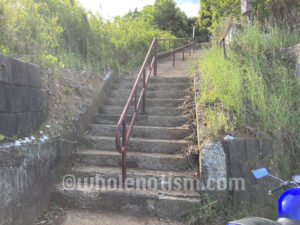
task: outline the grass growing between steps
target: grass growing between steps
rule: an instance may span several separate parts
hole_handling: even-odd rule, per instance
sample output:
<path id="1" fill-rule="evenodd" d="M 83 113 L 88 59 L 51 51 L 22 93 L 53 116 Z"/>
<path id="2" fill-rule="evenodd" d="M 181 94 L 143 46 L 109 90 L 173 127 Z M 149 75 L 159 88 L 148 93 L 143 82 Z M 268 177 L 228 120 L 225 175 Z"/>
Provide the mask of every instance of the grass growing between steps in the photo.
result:
<path id="1" fill-rule="evenodd" d="M 282 137 L 289 141 L 295 153 L 299 155 L 300 151 L 300 134 L 299 130 L 300 126 L 300 87 L 294 66 L 291 62 L 285 48 L 300 42 L 300 38 L 299 31 L 284 30 L 277 28 L 262 29 L 257 26 L 245 26 L 236 36 L 234 41 L 227 50 L 228 58 L 224 59 L 222 49 L 218 46 L 214 46 L 210 50 L 206 51 L 200 62 L 201 77 L 199 101 L 205 110 L 204 117 L 204 121 L 211 133 L 217 136 L 221 134 L 228 133 L 235 135 L 244 132 L 266 137 Z"/>
<path id="2" fill-rule="evenodd" d="M 219 200 L 213 200 L 206 194 L 202 194 L 201 197 L 201 206 L 199 207 L 195 207 L 191 213 L 188 220 L 189 221 L 188 225 L 205 225 L 209 224 L 213 225 L 226 224 L 226 223 L 235 219 L 245 217 L 247 214 L 239 209 L 233 207 L 230 199 L 223 200 L 217 201 Z"/>

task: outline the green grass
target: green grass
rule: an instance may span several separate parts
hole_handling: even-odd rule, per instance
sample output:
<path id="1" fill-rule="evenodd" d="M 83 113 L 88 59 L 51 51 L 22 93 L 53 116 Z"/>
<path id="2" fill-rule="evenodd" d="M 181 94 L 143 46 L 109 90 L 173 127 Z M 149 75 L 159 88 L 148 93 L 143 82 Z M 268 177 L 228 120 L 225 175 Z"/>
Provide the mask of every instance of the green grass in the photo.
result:
<path id="1" fill-rule="evenodd" d="M 271 28 L 264 30 L 256 26 L 245 26 L 237 35 L 234 41 L 227 50 L 228 58 L 224 59 L 222 50 L 219 46 L 215 46 L 208 50 L 201 59 L 199 65 L 201 72 L 201 79 L 200 86 L 201 94 L 198 100 L 205 109 L 204 119 L 211 133 L 217 136 L 224 132 L 233 134 L 237 131 L 255 131 L 256 135 L 261 135 L 269 137 L 282 137 L 288 139 L 293 145 L 294 151 L 299 152 L 300 134 L 299 130 L 300 126 L 300 86 L 296 74 L 294 66 L 291 62 L 285 48 L 300 42 L 300 36 L 298 32 L 276 28 Z"/>

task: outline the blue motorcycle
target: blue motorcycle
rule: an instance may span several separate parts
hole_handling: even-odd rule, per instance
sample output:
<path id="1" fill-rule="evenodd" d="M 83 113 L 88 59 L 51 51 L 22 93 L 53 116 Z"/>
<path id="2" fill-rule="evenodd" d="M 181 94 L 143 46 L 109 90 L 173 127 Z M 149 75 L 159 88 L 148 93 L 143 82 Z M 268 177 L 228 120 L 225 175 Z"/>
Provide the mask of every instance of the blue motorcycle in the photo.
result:
<path id="1" fill-rule="evenodd" d="M 278 200 L 278 221 L 273 221 L 268 219 L 255 217 L 245 218 L 238 220 L 233 221 L 228 223 L 227 225 L 300 225 L 300 188 L 298 184 L 300 184 L 300 175 L 294 176 L 292 181 L 285 181 L 269 173 L 264 167 L 260 169 L 254 170 L 252 172 L 256 179 L 260 179 L 264 177 L 268 176 L 280 181 L 281 185 L 269 191 L 270 195 L 275 192 L 282 190 L 285 190 Z"/>

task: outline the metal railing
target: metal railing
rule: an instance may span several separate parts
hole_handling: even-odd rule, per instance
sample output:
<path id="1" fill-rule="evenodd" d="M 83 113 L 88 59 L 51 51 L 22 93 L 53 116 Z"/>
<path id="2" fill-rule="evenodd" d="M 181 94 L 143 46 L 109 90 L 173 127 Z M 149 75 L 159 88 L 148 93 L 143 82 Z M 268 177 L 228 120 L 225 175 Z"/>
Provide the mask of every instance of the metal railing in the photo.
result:
<path id="1" fill-rule="evenodd" d="M 191 56 L 192 49 L 195 45 L 199 38 L 187 38 L 165 39 L 158 39 L 154 38 L 152 42 L 144 61 L 138 75 L 128 99 L 123 111 L 118 122 L 116 130 L 116 146 L 119 153 L 122 153 L 122 184 L 124 188 L 126 177 L 126 161 L 127 147 L 134 124 L 137 115 L 142 103 L 142 113 L 145 113 L 146 107 L 146 87 L 152 72 L 153 71 L 154 76 L 157 76 L 157 62 L 159 58 L 173 54 L 173 66 L 175 66 L 175 53 L 182 50 L 182 60 L 184 61 L 185 48 L 191 47 L 189 53 Z M 134 111 L 132 115 L 131 120 L 127 128 L 127 117 L 128 109 L 134 100 Z M 138 86 L 141 80 L 142 82 L 141 92 L 138 96 Z M 149 63 L 150 58 L 151 59 L 148 72 L 146 72 L 146 67 Z M 163 49 L 165 51 L 158 53 L 159 49 Z M 165 44 L 168 43 L 168 46 Z M 151 60 L 152 54 L 153 56 Z"/>

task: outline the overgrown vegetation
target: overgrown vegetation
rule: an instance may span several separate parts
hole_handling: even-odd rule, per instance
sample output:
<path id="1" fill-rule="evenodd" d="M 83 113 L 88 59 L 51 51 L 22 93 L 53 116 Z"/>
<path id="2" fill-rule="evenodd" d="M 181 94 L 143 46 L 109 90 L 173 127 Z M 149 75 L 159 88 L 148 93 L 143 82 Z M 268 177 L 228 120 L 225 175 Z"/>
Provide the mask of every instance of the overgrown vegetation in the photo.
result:
<path id="1" fill-rule="evenodd" d="M 201 88 L 201 96 L 199 100 L 206 110 L 204 119 L 212 133 L 216 135 L 223 132 L 228 132 L 233 133 L 238 130 L 250 131 L 256 134 L 265 136 L 286 137 L 294 143 L 299 143 L 300 139 L 299 131 L 300 123 L 300 85 L 296 78 L 296 73 L 294 67 L 290 62 L 288 54 L 284 48 L 300 42 L 300 37 L 298 32 L 276 28 L 271 28 L 267 30 L 263 30 L 257 26 L 248 26 L 246 25 L 236 36 L 227 53 L 229 58 L 224 58 L 222 50 L 217 46 L 206 52 L 200 62 L 202 75 Z"/>
<path id="2" fill-rule="evenodd" d="M 299 17 L 300 5 L 298 0 L 252 0 L 252 9 L 253 15 L 256 21 L 263 24 L 271 26 L 288 26 L 293 29 L 299 29 L 300 20 Z M 246 22 L 246 17 L 241 15 L 241 0 L 201 0 L 200 3 L 201 7 L 199 20 L 199 24 L 204 28 L 208 29 L 213 35 L 215 40 L 218 40 L 222 34 L 227 23 L 229 18 L 240 23 Z"/>
<path id="3" fill-rule="evenodd" d="M 51 68 L 55 73 L 59 75 L 61 69 L 66 67 L 73 69 L 83 69 L 97 73 L 109 69 L 124 69 L 129 70 L 141 62 L 145 55 L 153 38 L 157 37 L 166 38 L 164 37 L 184 36 L 191 35 L 193 23 L 188 24 L 188 17 L 178 8 L 173 0 L 156 0 L 154 6 L 146 6 L 141 12 L 129 13 L 123 17 L 117 17 L 112 21 L 104 21 L 100 15 L 95 15 L 81 7 L 76 0 L 2 0 L 0 3 L 0 53 L 12 55 L 25 61 L 36 63 L 46 68 Z M 169 22 L 176 18 L 176 23 Z"/>
<path id="4" fill-rule="evenodd" d="M 219 224 L 225 224 L 229 221 L 246 216 L 247 214 L 243 211 L 234 207 L 231 201 L 231 199 L 217 200 L 212 200 L 209 196 L 208 194 L 202 193 L 201 196 L 201 206 L 199 207 L 195 207 L 192 211 L 189 218 L 189 225 L 196 225 Z"/>

